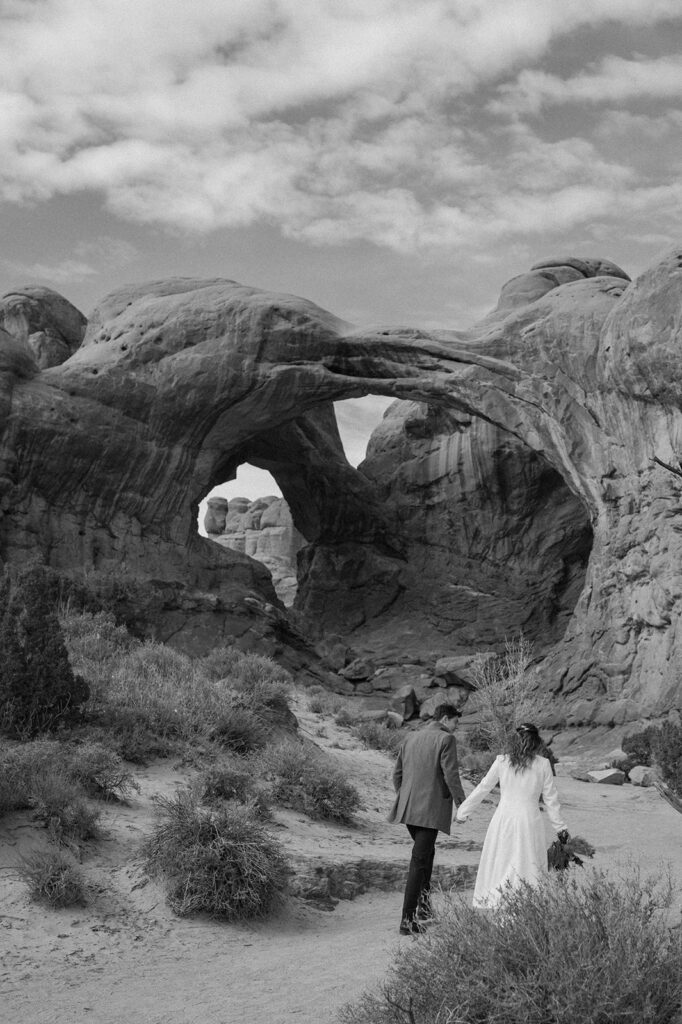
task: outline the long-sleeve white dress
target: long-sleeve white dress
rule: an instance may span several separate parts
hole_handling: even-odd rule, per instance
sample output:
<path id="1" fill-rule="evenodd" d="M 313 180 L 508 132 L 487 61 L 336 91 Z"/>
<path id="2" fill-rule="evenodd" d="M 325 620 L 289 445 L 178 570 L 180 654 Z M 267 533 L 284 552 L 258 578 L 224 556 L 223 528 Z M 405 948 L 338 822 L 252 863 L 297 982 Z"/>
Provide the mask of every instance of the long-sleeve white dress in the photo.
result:
<path id="1" fill-rule="evenodd" d="M 514 770 L 507 755 L 499 755 L 486 775 L 472 792 L 458 808 L 456 818 L 458 822 L 464 821 L 499 781 L 501 794 L 499 804 L 490 822 L 484 842 L 476 880 L 473 902 L 476 907 L 493 908 L 498 904 L 507 885 L 517 886 L 522 882 L 535 883 L 548 873 L 545 828 L 538 801 L 542 794 L 549 819 L 554 829 L 558 832 L 565 828 L 556 787 L 548 758 L 536 756 L 527 768 Z"/>

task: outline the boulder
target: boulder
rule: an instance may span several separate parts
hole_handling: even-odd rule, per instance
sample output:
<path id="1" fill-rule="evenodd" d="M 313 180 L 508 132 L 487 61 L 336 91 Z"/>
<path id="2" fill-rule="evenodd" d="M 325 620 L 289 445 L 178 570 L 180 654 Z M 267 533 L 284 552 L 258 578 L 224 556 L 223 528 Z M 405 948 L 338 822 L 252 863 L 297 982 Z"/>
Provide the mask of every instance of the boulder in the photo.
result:
<path id="1" fill-rule="evenodd" d="M 470 694 L 470 690 L 459 687 L 452 687 L 445 690 L 439 690 L 427 698 L 421 705 L 419 713 L 421 719 L 427 719 L 433 717 L 437 708 L 445 704 L 452 704 L 459 710 L 467 700 Z"/>
<path id="2" fill-rule="evenodd" d="M 629 780 L 634 786 L 649 787 L 655 785 L 656 773 L 650 766 L 638 765 L 629 770 Z"/>
<path id="3" fill-rule="evenodd" d="M 396 691 L 389 708 L 401 716 L 402 721 L 408 721 L 416 716 L 419 711 L 419 704 L 413 686 L 407 685 Z"/>
<path id="4" fill-rule="evenodd" d="M 370 661 L 360 658 L 356 658 L 349 664 L 339 671 L 339 674 L 352 682 L 358 683 L 367 681 L 374 675 L 374 668 Z"/>
<path id="5" fill-rule="evenodd" d="M 484 655 L 469 655 L 441 657 L 435 662 L 434 675 L 442 686 L 458 686 L 471 691 L 476 689 L 475 681 L 476 677 L 475 669 L 471 669 L 482 661 L 497 660 L 497 654 L 490 652 Z"/>
<path id="6" fill-rule="evenodd" d="M 625 780 L 625 773 L 618 769 L 608 768 L 606 769 L 589 770 L 587 774 L 592 782 L 609 785 L 622 785 Z"/>
<path id="7" fill-rule="evenodd" d="M 315 650 L 322 660 L 322 664 L 331 671 L 338 672 L 351 662 L 355 657 L 353 650 L 344 639 L 336 635 L 329 635 L 315 645 Z"/>

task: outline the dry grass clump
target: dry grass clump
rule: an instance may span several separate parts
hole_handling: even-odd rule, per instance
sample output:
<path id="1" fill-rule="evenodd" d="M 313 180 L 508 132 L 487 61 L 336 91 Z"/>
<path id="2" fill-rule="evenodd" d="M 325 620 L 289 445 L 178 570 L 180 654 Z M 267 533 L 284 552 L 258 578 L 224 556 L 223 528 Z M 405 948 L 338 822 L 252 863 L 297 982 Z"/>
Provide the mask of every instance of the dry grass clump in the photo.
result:
<path id="1" fill-rule="evenodd" d="M 302 812 L 314 819 L 325 819 L 349 824 L 361 804 L 360 795 L 329 756 L 316 749 L 293 742 L 284 742 L 264 750 L 259 759 L 261 769 L 270 783 L 270 794 L 273 801 Z"/>
<path id="2" fill-rule="evenodd" d="M 100 811 L 89 803 L 84 794 L 82 787 L 73 781 L 65 774 L 57 772 L 52 774 L 40 774 L 31 782 L 30 805 L 34 810 L 36 818 L 44 824 L 52 840 L 60 844 L 74 846 L 100 838 L 101 832 L 99 825 Z"/>
<path id="3" fill-rule="evenodd" d="M 87 889 L 79 867 L 73 858 L 63 850 L 53 849 L 45 851 L 35 851 L 22 857 L 16 869 L 21 879 L 27 886 L 30 900 L 48 905 L 51 909 L 85 904 L 87 900 Z"/>
<path id="4" fill-rule="evenodd" d="M 165 874 L 168 885 L 168 901 L 175 912 L 182 916 L 201 913 L 229 921 L 267 916 L 279 904 L 286 887 L 288 866 L 280 845 L 250 808 L 235 802 L 225 804 L 217 810 L 201 807 L 192 791 L 184 790 L 170 798 L 158 798 L 159 822 L 145 843 L 143 852 L 149 872 Z"/>
<path id="5" fill-rule="evenodd" d="M 201 773 L 197 782 L 197 791 L 202 802 L 212 806 L 219 805 L 225 801 L 235 801 L 250 806 L 261 819 L 269 819 L 271 815 L 269 801 L 262 785 L 255 776 L 253 764 L 247 759 L 232 756 L 232 758 L 224 758 Z"/>
<path id="6" fill-rule="evenodd" d="M 348 711 L 346 701 L 339 695 L 320 688 L 311 687 L 308 693 L 307 701 L 309 710 L 313 713 L 334 716 Z"/>
<path id="7" fill-rule="evenodd" d="M 401 733 L 388 727 L 382 722 L 367 720 L 358 723 L 351 728 L 351 733 L 369 748 L 385 752 L 392 755 L 396 753 L 403 737 Z"/>
<path id="8" fill-rule="evenodd" d="M 617 880 L 595 871 L 577 877 L 566 874 L 536 888 L 528 886 L 509 893 L 498 912 L 487 914 L 473 909 L 466 899 L 450 897 L 439 926 L 400 949 L 383 989 L 345 1007 L 340 1016 L 344 1024 L 480 1024 L 670 1024 L 678 1019 L 682 994 L 682 937 L 679 929 L 668 929 L 664 912 L 671 900 L 671 889 L 656 879 L 642 880 L 636 872 Z"/>

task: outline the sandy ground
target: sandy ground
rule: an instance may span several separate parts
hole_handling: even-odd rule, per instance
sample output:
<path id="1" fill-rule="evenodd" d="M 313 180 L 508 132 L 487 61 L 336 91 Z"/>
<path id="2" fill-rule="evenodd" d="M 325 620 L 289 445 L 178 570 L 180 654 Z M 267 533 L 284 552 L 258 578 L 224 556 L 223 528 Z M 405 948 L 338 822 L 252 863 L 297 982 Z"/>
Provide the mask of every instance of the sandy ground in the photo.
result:
<path id="1" fill-rule="evenodd" d="M 30 903 L 12 868 L 19 853 L 46 841 L 28 815 L 14 815 L 0 823 L 0 990 L 3 1020 L 17 1024 L 262 1024 L 332 1024 L 339 1007 L 382 979 L 401 939 L 397 933 L 401 892 L 366 894 L 326 912 L 292 898 L 275 920 L 235 925 L 175 917 L 166 905 L 162 888 L 145 876 L 138 858 L 139 842 L 153 820 L 152 796 L 185 784 L 189 774 L 160 763 L 138 773 L 141 792 L 127 805 L 106 805 L 104 812 L 105 839 L 84 859 L 83 868 L 91 884 L 92 898 L 87 908 L 47 911 Z M 682 817 L 652 789 L 590 785 L 560 774 L 557 781 L 565 817 L 573 834 L 583 835 L 597 847 L 594 865 L 615 871 L 632 862 L 648 872 L 668 863 L 682 894 Z M 389 757 L 362 748 L 343 730 L 298 706 L 302 730 L 340 760 L 363 795 L 365 806 L 354 829 L 314 823 L 290 811 L 278 815 L 277 833 L 292 853 L 339 860 L 363 857 L 406 865 L 410 845 L 405 830 L 384 822 L 391 795 Z M 495 803 L 489 800 L 472 820 L 438 844 L 437 863 L 474 863 Z M 603 741 L 604 754 L 616 745 L 608 734 Z"/>

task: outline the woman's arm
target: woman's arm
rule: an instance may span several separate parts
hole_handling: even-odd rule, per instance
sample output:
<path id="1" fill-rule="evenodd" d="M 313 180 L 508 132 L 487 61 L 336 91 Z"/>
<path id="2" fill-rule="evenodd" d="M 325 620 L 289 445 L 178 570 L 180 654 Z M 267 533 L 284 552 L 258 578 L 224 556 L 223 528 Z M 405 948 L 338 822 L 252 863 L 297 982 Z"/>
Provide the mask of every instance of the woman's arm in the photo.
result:
<path id="1" fill-rule="evenodd" d="M 549 761 L 543 757 L 541 758 L 543 769 L 543 789 L 542 793 L 545 806 L 546 806 L 549 818 L 553 828 L 558 833 L 566 829 L 566 826 L 562 818 L 560 804 L 556 785 Z"/>
<path id="2" fill-rule="evenodd" d="M 480 805 L 487 794 L 490 793 L 495 786 L 499 782 L 500 774 L 500 766 L 501 756 L 498 756 L 489 770 L 482 780 L 457 809 L 456 821 L 461 822 L 465 820 L 474 809 Z"/>

